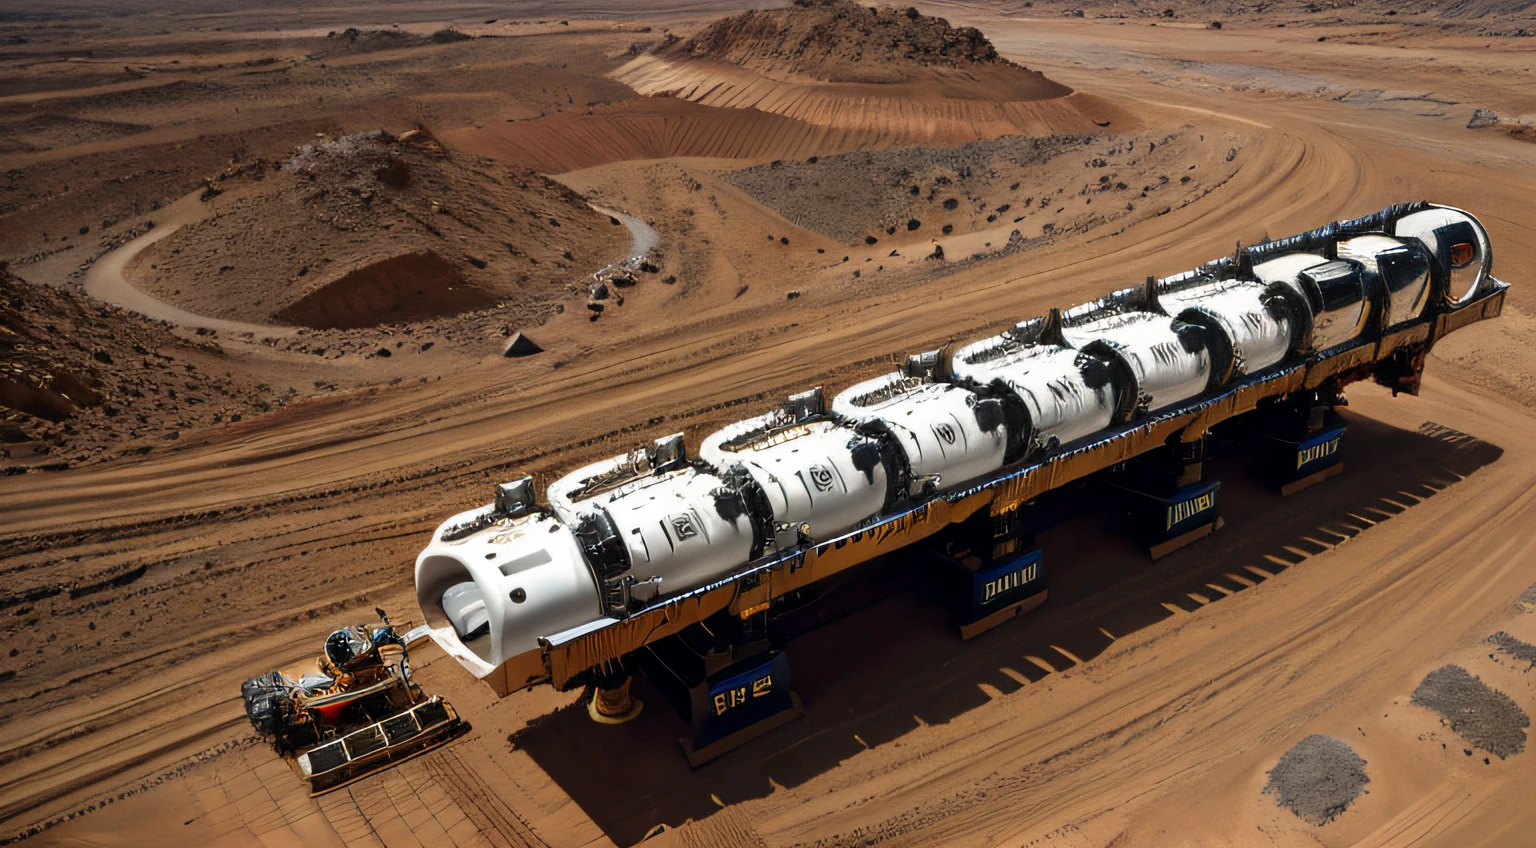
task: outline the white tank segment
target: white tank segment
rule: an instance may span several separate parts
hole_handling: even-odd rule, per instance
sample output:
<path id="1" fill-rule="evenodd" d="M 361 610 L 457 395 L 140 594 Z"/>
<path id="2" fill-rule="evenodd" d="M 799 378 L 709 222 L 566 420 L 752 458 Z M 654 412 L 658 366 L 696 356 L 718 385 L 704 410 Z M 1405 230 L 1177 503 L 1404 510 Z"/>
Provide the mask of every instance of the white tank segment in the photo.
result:
<path id="1" fill-rule="evenodd" d="M 860 521 L 880 511 L 888 491 L 887 473 L 879 458 L 878 444 L 825 417 L 801 422 L 781 410 L 734 424 L 706 437 L 700 449 L 700 459 L 724 471 L 738 466 L 748 473 L 765 494 L 779 529 L 775 539 L 780 546 L 794 545 L 800 525 L 808 525 L 811 538 L 831 538 L 853 528 Z"/>
<path id="2" fill-rule="evenodd" d="M 1135 390 L 1147 411 L 1155 411 L 1203 393 L 1210 381 L 1211 359 L 1205 347 L 1192 343 L 1192 339 L 1203 331 L 1166 316 L 1144 312 L 1120 312 L 1064 327 L 1063 335 L 1068 343 L 1088 353 L 1106 353 L 1115 357 L 1128 368 L 1136 383 Z"/>
<path id="3" fill-rule="evenodd" d="M 1382 322 L 1383 328 L 1396 326 L 1420 316 L 1429 300 L 1431 281 L 1430 275 L 1432 256 L 1421 246 L 1408 241 L 1376 235 L 1367 235 L 1338 242 L 1337 251 L 1339 258 L 1359 263 L 1367 278 L 1367 285 L 1385 297 L 1385 311 Z"/>
<path id="4" fill-rule="evenodd" d="M 1284 360 L 1290 352 L 1293 331 L 1290 318 L 1283 313 L 1274 314 L 1265 303 L 1264 296 L 1268 287 L 1259 282 L 1224 279 L 1160 294 L 1160 303 L 1168 313 L 1223 334 L 1234 358 L 1232 377 L 1259 372 Z"/>
<path id="5" fill-rule="evenodd" d="M 1259 280 L 1265 283 L 1281 283 L 1290 287 L 1303 297 L 1307 297 L 1308 293 L 1299 283 L 1298 276 L 1302 271 L 1325 264 L 1328 260 L 1324 257 L 1308 253 L 1291 253 L 1254 265 L 1252 271 Z"/>
<path id="6" fill-rule="evenodd" d="M 855 422 L 878 420 L 886 424 L 906 458 L 913 479 L 929 478 L 938 489 L 955 487 L 1001 468 L 1008 440 L 999 406 L 993 401 L 983 408 L 974 393 L 946 383 L 933 383 L 895 373 L 855 385 L 833 398 L 833 412 Z"/>
<path id="7" fill-rule="evenodd" d="M 719 476 L 687 462 L 680 433 L 657 440 L 653 446 L 589 465 L 550 484 L 547 495 L 554 512 L 577 531 L 584 549 L 604 580 L 624 580 L 633 596 L 642 600 L 692 586 L 752 557 L 756 535 L 743 503 Z"/>
<path id="8" fill-rule="evenodd" d="M 1079 352 L 1069 347 L 1050 344 L 1021 344 L 1005 333 L 973 344 L 955 352 L 950 368 L 956 379 L 984 387 L 998 380 L 1023 403 L 1028 415 L 1030 432 L 1024 437 L 1033 446 L 1045 447 L 1069 443 L 1109 426 L 1115 410 L 1114 386 L 1106 382 L 1091 387 L 1078 363 Z"/>
<path id="9" fill-rule="evenodd" d="M 670 593 L 692 587 L 751 559 L 754 537 L 750 519 L 741 509 L 725 505 L 713 494 L 725 485 L 720 477 L 692 468 L 645 480 L 582 504 L 584 509 L 602 509 L 625 547 L 630 567 L 627 574 L 635 583 L 649 585 L 649 595 Z"/>
<path id="10" fill-rule="evenodd" d="M 1361 264 L 1352 260 L 1331 260 L 1312 254 L 1289 254 L 1254 266 L 1253 272 L 1262 282 L 1283 284 L 1304 298 L 1312 311 L 1311 346 L 1315 351 L 1324 351 L 1359 337 L 1366 329 L 1371 318 L 1371 306 Z"/>

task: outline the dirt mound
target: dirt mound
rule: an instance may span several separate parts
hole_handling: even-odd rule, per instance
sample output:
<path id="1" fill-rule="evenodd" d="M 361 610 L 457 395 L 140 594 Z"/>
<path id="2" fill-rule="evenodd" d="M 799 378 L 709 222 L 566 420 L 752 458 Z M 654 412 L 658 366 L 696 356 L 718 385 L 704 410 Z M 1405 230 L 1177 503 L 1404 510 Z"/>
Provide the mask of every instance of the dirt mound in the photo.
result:
<path id="1" fill-rule="evenodd" d="M 366 53 L 385 50 L 422 46 L 429 44 L 445 44 L 468 40 L 473 37 L 451 26 L 426 36 L 398 29 L 361 30 L 354 28 L 328 32 L 326 46 L 311 55 L 316 58 Z"/>
<path id="2" fill-rule="evenodd" d="M 78 295 L 23 281 L 0 268 L 0 466 L 11 472 L 31 467 L 57 469 L 113 454 L 146 453 L 154 446 L 174 442 L 186 427 L 238 421 L 244 416 L 269 408 L 277 398 L 228 371 L 216 345 L 197 346 L 179 339 L 162 326 Z"/>
<path id="3" fill-rule="evenodd" d="M 280 162 L 257 161 L 236 165 L 206 184 L 210 215 L 151 245 L 132 262 L 127 272 L 134 285 L 193 313 L 254 323 L 294 323 L 323 328 L 348 328 L 442 316 L 506 302 L 514 317 L 530 317 L 567 291 L 571 283 L 622 254 L 629 235 L 573 192 L 537 173 L 446 152 L 429 134 L 372 132 L 322 139 Z"/>
<path id="4" fill-rule="evenodd" d="M 391 257 L 355 270 L 305 296 L 277 314 L 277 318 L 285 322 L 320 328 L 359 328 L 384 323 L 402 323 L 493 306 L 497 299 L 482 289 L 466 285 L 458 267 L 430 250 Z"/>
<path id="5" fill-rule="evenodd" d="M 1277 805 L 1287 808 L 1304 821 L 1320 826 L 1341 815 L 1360 794 L 1370 779 L 1364 772 L 1365 761 L 1345 742 L 1330 736 L 1313 734 L 1300 741 L 1282 756 L 1274 768 L 1268 771 L 1269 780 L 1263 791 L 1276 797 Z"/>
<path id="6" fill-rule="evenodd" d="M 766 111 L 819 125 L 881 127 L 885 132 L 957 143 L 1015 133 L 1040 134 L 1091 132 L 1093 123 L 1128 122 L 1129 116 L 1109 103 L 1073 90 L 1001 57 L 983 35 L 973 28 L 953 28 L 943 19 L 924 16 L 912 9 L 866 8 L 844 0 L 819 0 L 787 9 L 751 12 L 719 21 L 688 40 L 672 43 L 635 58 L 611 74 L 643 95 L 675 97 L 713 106 Z"/>
<path id="7" fill-rule="evenodd" d="M 332 31 L 328 33 L 326 45 L 312 56 L 333 56 L 418 46 L 429 43 L 429 39 L 413 33 L 396 29 L 362 30 L 355 28 L 348 28 L 341 31 Z"/>
<path id="8" fill-rule="evenodd" d="M 797 0 L 790 9 L 754 10 L 718 21 L 692 37 L 663 48 L 656 55 L 675 60 L 701 60 L 733 64 L 779 80 L 797 75 L 828 82 L 859 83 L 896 83 L 917 80 L 929 68 L 974 69 L 979 66 L 1028 71 L 1000 57 L 988 39 L 976 27 L 952 27 L 945 19 L 923 15 L 914 8 L 866 7 L 847 0 Z M 1063 96 L 1071 90 L 1038 77 L 1041 96 Z"/>
<path id="9" fill-rule="evenodd" d="M 1526 740 L 1525 728 L 1530 726 L 1529 717 L 1511 697 L 1488 686 L 1458 665 L 1445 665 L 1427 675 L 1412 694 L 1412 703 L 1436 711 L 1447 721 L 1452 729 L 1473 744 L 1504 759 L 1523 751 Z"/>
<path id="10" fill-rule="evenodd" d="M 706 106 L 763 112 L 802 122 L 752 134 L 774 148 L 769 155 L 783 157 L 926 144 L 954 145 L 1018 134 L 1041 136 L 1092 133 L 1113 124 L 1117 131 L 1139 125 L 1132 115 L 1111 102 L 1069 88 L 1002 58 L 981 33 L 906 9 L 870 9 L 840 0 L 817 1 L 786 9 L 751 12 L 717 22 L 686 41 L 676 41 L 636 57 L 609 74 L 644 96 L 674 98 Z M 743 134 L 726 124 L 692 136 L 682 127 L 670 128 L 671 150 L 704 145 L 724 148 Z"/>

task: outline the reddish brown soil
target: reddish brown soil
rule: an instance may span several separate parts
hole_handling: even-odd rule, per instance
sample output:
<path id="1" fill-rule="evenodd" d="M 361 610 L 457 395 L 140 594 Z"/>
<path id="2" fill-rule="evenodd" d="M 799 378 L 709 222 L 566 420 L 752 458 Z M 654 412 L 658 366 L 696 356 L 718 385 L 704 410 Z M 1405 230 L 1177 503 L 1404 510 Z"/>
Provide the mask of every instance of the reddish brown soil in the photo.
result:
<path id="1" fill-rule="evenodd" d="M 1039 0 L 1031 7 L 929 6 L 1075 91 L 1048 104 L 1090 96 L 1119 110 L 1083 155 L 1054 157 L 1016 191 L 977 180 L 984 216 L 953 222 L 981 257 L 928 262 L 926 228 L 856 248 L 791 222 L 723 176 L 779 158 L 631 160 L 619 150 L 560 178 L 579 193 L 655 224 L 661 265 L 590 322 L 578 294 L 530 334 L 546 352 L 510 361 L 499 354 L 514 326 L 493 312 L 379 328 L 246 338 L 118 325 L 78 298 L 24 311 L 70 372 L 89 382 L 91 333 L 175 333 L 173 369 L 144 371 L 146 399 L 130 408 L 159 428 L 178 417 L 185 363 L 286 402 L 234 424 L 201 425 L 143 455 L 0 478 L 0 723 L 0 827 L 37 845 L 630 845 L 665 824 L 655 845 L 1520 845 L 1532 828 L 1536 756 L 1483 754 L 1410 697 L 1426 673 L 1453 663 L 1536 712 L 1529 669 L 1484 643 L 1497 631 L 1536 643 L 1529 588 L 1536 578 L 1536 375 L 1535 146 L 1464 126 L 1475 106 L 1512 116 L 1535 113 L 1527 39 L 1489 35 L 1527 25 L 1506 8 L 1478 18 L 1361 9 L 1245 11 L 1238 23 L 1207 29 L 1208 5 L 1179 4 L 1176 17 L 1074 18 Z M 271 751 L 253 743 L 236 695 L 242 679 L 309 661 L 327 631 L 385 607 L 399 620 L 414 616 L 410 564 L 432 526 L 520 472 L 548 476 L 672 431 L 697 436 L 813 384 L 835 389 L 889 368 L 892 355 L 972 338 L 1155 274 L 1173 274 L 1247 243 L 1420 196 L 1474 210 L 1490 228 L 1499 275 L 1515 283 L 1504 317 L 1454 333 L 1436 346 L 1420 398 L 1351 386 L 1345 473 L 1285 500 L 1233 467 L 1221 470 L 1229 525 L 1210 539 L 1151 565 L 1090 508 L 1046 536 L 1052 599 L 1035 614 L 963 644 L 920 591 L 903 591 L 790 643 L 791 663 L 808 716 L 698 771 L 689 770 L 675 746 L 686 725 L 650 692 L 640 720 L 618 728 L 591 725 L 574 695 L 538 690 L 499 700 L 450 661 L 422 652 L 420 681 L 450 698 L 475 729 L 450 747 L 315 801 Z M 4 25 L 0 71 L 24 90 L 0 99 L 0 123 L 22 127 L 38 112 L 151 128 L 106 138 L 81 123 L 46 123 L 70 138 L 8 155 L 0 247 L 26 280 L 68 287 L 78 270 L 240 157 L 278 159 L 324 130 L 348 133 L 429 123 L 457 157 L 473 134 L 640 97 L 610 75 L 638 57 L 631 44 L 700 31 L 718 12 L 674 5 L 636 21 L 633 6 L 515 7 L 494 25 L 477 9 L 408 4 L 294 10 L 203 5 L 206 16 L 97 17 Z M 1365 762 L 1369 790 L 1326 826 L 1307 824 L 1263 794 L 1268 769 L 1312 733 L 1344 739 Z M 1062 235 L 988 253 L 986 213 L 1048 190 L 1063 201 L 1026 225 Z M 382 29 L 397 21 L 424 40 L 409 47 L 314 59 L 331 29 Z M 900 125 L 960 144 L 1005 131 L 887 112 Z M 1122 157 L 1127 141 L 1172 137 L 1167 159 Z M 429 36 L 447 25 L 511 37 L 436 45 Z M 221 368 L 192 359 L 198 341 L 218 343 Z M 767 112 L 811 124 L 784 110 L 732 108 L 752 127 Z M 89 73 L 63 60 L 85 44 L 95 53 Z M 870 582 L 894 591 L 901 562 Z"/>

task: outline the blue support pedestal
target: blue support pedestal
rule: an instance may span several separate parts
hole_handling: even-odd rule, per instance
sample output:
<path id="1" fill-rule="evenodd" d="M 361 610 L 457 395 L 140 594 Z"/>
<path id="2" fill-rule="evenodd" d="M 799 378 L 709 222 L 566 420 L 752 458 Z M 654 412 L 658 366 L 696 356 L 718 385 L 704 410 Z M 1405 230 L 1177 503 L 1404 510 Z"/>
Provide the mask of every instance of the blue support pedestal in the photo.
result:
<path id="1" fill-rule="evenodd" d="M 1331 411 L 1323 418 L 1322 427 L 1309 434 L 1300 426 L 1289 432 L 1260 429 L 1256 434 L 1265 453 L 1263 462 L 1268 475 L 1279 487 L 1281 493 L 1288 496 L 1337 474 L 1343 472 L 1342 438 L 1346 429 L 1341 417 Z"/>
<path id="2" fill-rule="evenodd" d="M 1146 546 L 1152 559 L 1156 560 L 1210 534 L 1221 527 L 1222 522 L 1218 514 L 1219 481 L 1201 481 L 1177 487 L 1167 494 L 1141 489 L 1128 482 L 1113 482 L 1109 484 L 1120 492 L 1133 534 Z"/>
<path id="3" fill-rule="evenodd" d="M 798 697 L 792 692 L 787 655 L 772 648 L 767 640 L 744 641 L 743 634 L 728 636 L 731 620 L 716 621 L 713 630 L 697 625 L 645 646 L 636 656 L 647 680 L 691 726 L 689 737 L 678 740 L 691 766 L 696 768 L 804 714 Z"/>
<path id="4" fill-rule="evenodd" d="M 1045 602 L 1047 595 L 1042 568 L 1042 552 L 1036 548 L 987 563 L 970 554 L 957 559 L 936 550 L 929 554 L 947 573 L 950 586 L 949 598 L 952 618 L 963 639 L 970 639 L 1036 607 Z"/>
<path id="5" fill-rule="evenodd" d="M 769 651 L 737 662 L 717 672 L 690 690 L 691 737 L 679 740 L 690 765 L 696 768 L 802 715 L 804 711 L 799 699 L 791 690 L 787 655 L 780 651 Z"/>

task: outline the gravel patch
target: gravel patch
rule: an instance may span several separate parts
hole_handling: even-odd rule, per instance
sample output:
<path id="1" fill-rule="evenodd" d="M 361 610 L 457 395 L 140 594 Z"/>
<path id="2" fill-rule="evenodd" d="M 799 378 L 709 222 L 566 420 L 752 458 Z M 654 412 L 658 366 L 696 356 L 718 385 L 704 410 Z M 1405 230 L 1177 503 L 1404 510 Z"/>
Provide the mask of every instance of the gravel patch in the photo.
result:
<path id="1" fill-rule="evenodd" d="M 1269 779 L 1263 793 L 1276 796 L 1277 805 L 1287 808 L 1300 818 L 1314 825 L 1322 826 L 1342 814 L 1361 793 L 1370 779 L 1364 772 L 1365 760 L 1358 756 L 1348 744 L 1336 738 L 1320 734 L 1313 734 L 1303 739 L 1282 756 L 1274 768 L 1267 772 Z"/>
<path id="2" fill-rule="evenodd" d="M 1527 662 L 1532 667 L 1536 667 L 1536 646 L 1519 639 L 1504 631 L 1499 631 L 1488 638 L 1488 643 L 1494 645 L 1497 651 L 1505 654 L 1519 661 Z"/>
<path id="3" fill-rule="evenodd" d="M 1428 674 L 1415 690 L 1411 699 L 1413 704 L 1431 709 L 1440 714 L 1454 731 L 1478 747 L 1503 758 L 1522 752 L 1526 741 L 1525 728 L 1530 726 L 1529 717 L 1512 698 L 1490 687 L 1458 665 L 1446 665 Z"/>

